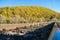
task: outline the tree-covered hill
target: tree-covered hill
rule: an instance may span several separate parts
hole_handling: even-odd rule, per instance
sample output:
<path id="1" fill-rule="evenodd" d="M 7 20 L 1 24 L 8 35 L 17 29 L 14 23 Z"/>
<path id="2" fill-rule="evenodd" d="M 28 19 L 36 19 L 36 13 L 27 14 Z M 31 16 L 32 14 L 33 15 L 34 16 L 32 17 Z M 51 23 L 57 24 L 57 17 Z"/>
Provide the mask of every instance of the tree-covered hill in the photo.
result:
<path id="1" fill-rule="evenodd" d="M 49 21 L 55 18 L 56 19 L 58 19 L 59 16 L 58 13 L 51 10 L 50 9 L 38 6 L 17 6 L 13 7 L 4 7 L 0 8 L 0 24 L 5 23 L 20 23 L 33 22 L 38 22 L 45 21 Z"/>

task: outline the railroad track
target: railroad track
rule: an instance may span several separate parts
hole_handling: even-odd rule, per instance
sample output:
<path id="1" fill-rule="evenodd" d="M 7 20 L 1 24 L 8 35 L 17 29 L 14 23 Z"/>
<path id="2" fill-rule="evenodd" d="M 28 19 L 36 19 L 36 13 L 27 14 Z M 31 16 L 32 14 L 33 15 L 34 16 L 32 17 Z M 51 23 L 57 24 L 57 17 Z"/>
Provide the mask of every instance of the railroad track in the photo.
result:
<path id="1" fill-rule="evenodd" d="M 37 23 L 27 23 L 15 24 L 0 24 L 0 30 L 5 29 L 7 30 L 14 29 L 17 27 L 28 27 L 33 26 L 37 26 L 43 24 L 41 25 L 50 23 L 52 22 L 39 22 Z"/>

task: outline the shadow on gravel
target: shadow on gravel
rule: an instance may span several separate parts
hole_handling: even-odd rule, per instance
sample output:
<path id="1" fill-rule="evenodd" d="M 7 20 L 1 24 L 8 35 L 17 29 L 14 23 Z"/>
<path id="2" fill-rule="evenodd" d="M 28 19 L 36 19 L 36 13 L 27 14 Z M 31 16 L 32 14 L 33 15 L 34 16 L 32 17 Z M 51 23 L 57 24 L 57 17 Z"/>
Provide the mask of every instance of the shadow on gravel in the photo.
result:
<path id="1" fill-rule="evenodd" d="M 47 25 L 42 28 L 37 29 L 32 32 L 26 33 L 26 34 L 21 36 L 19 35 L 8 35 L 0 34 L 0 40 L 48 40 L 49 35 L 52 30 L 52 28 L 53 28 L 55 23 L 54 22 L 52 23 Z"/>

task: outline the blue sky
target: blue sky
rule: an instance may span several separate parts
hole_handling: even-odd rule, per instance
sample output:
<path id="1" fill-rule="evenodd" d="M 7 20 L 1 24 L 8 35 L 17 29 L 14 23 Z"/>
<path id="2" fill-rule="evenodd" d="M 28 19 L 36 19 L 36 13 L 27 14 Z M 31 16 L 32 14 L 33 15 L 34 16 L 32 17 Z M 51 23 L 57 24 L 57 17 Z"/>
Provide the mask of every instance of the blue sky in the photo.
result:
<path id="1" fill-rule="evenodd" d="M 9 6 L 41 6 L 52 9 L 53 10 L 57 12 L 60 12 L 60 0 L 0 0 L 0 7 Z"/>

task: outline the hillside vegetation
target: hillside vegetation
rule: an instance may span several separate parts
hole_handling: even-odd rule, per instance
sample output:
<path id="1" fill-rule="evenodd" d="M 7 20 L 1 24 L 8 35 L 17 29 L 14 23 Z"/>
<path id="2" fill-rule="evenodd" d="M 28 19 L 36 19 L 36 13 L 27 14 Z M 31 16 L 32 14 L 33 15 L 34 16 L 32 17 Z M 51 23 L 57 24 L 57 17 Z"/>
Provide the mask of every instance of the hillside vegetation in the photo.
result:
<path id="1" fill-rule="evenodd" d="M 58 19 L 59 15 L 58 17 L 58 13 L 51 10 L 50 9 L 38 6 L 17 6 L 15 7 L 6 7 L 0 8 L 0 24 L 7 23 L 24 23 L 29 22 L 27 23 L 32 22 L 38 22 L 45 21 L 49 21 L 55 18 L 56 19 Z"/>

